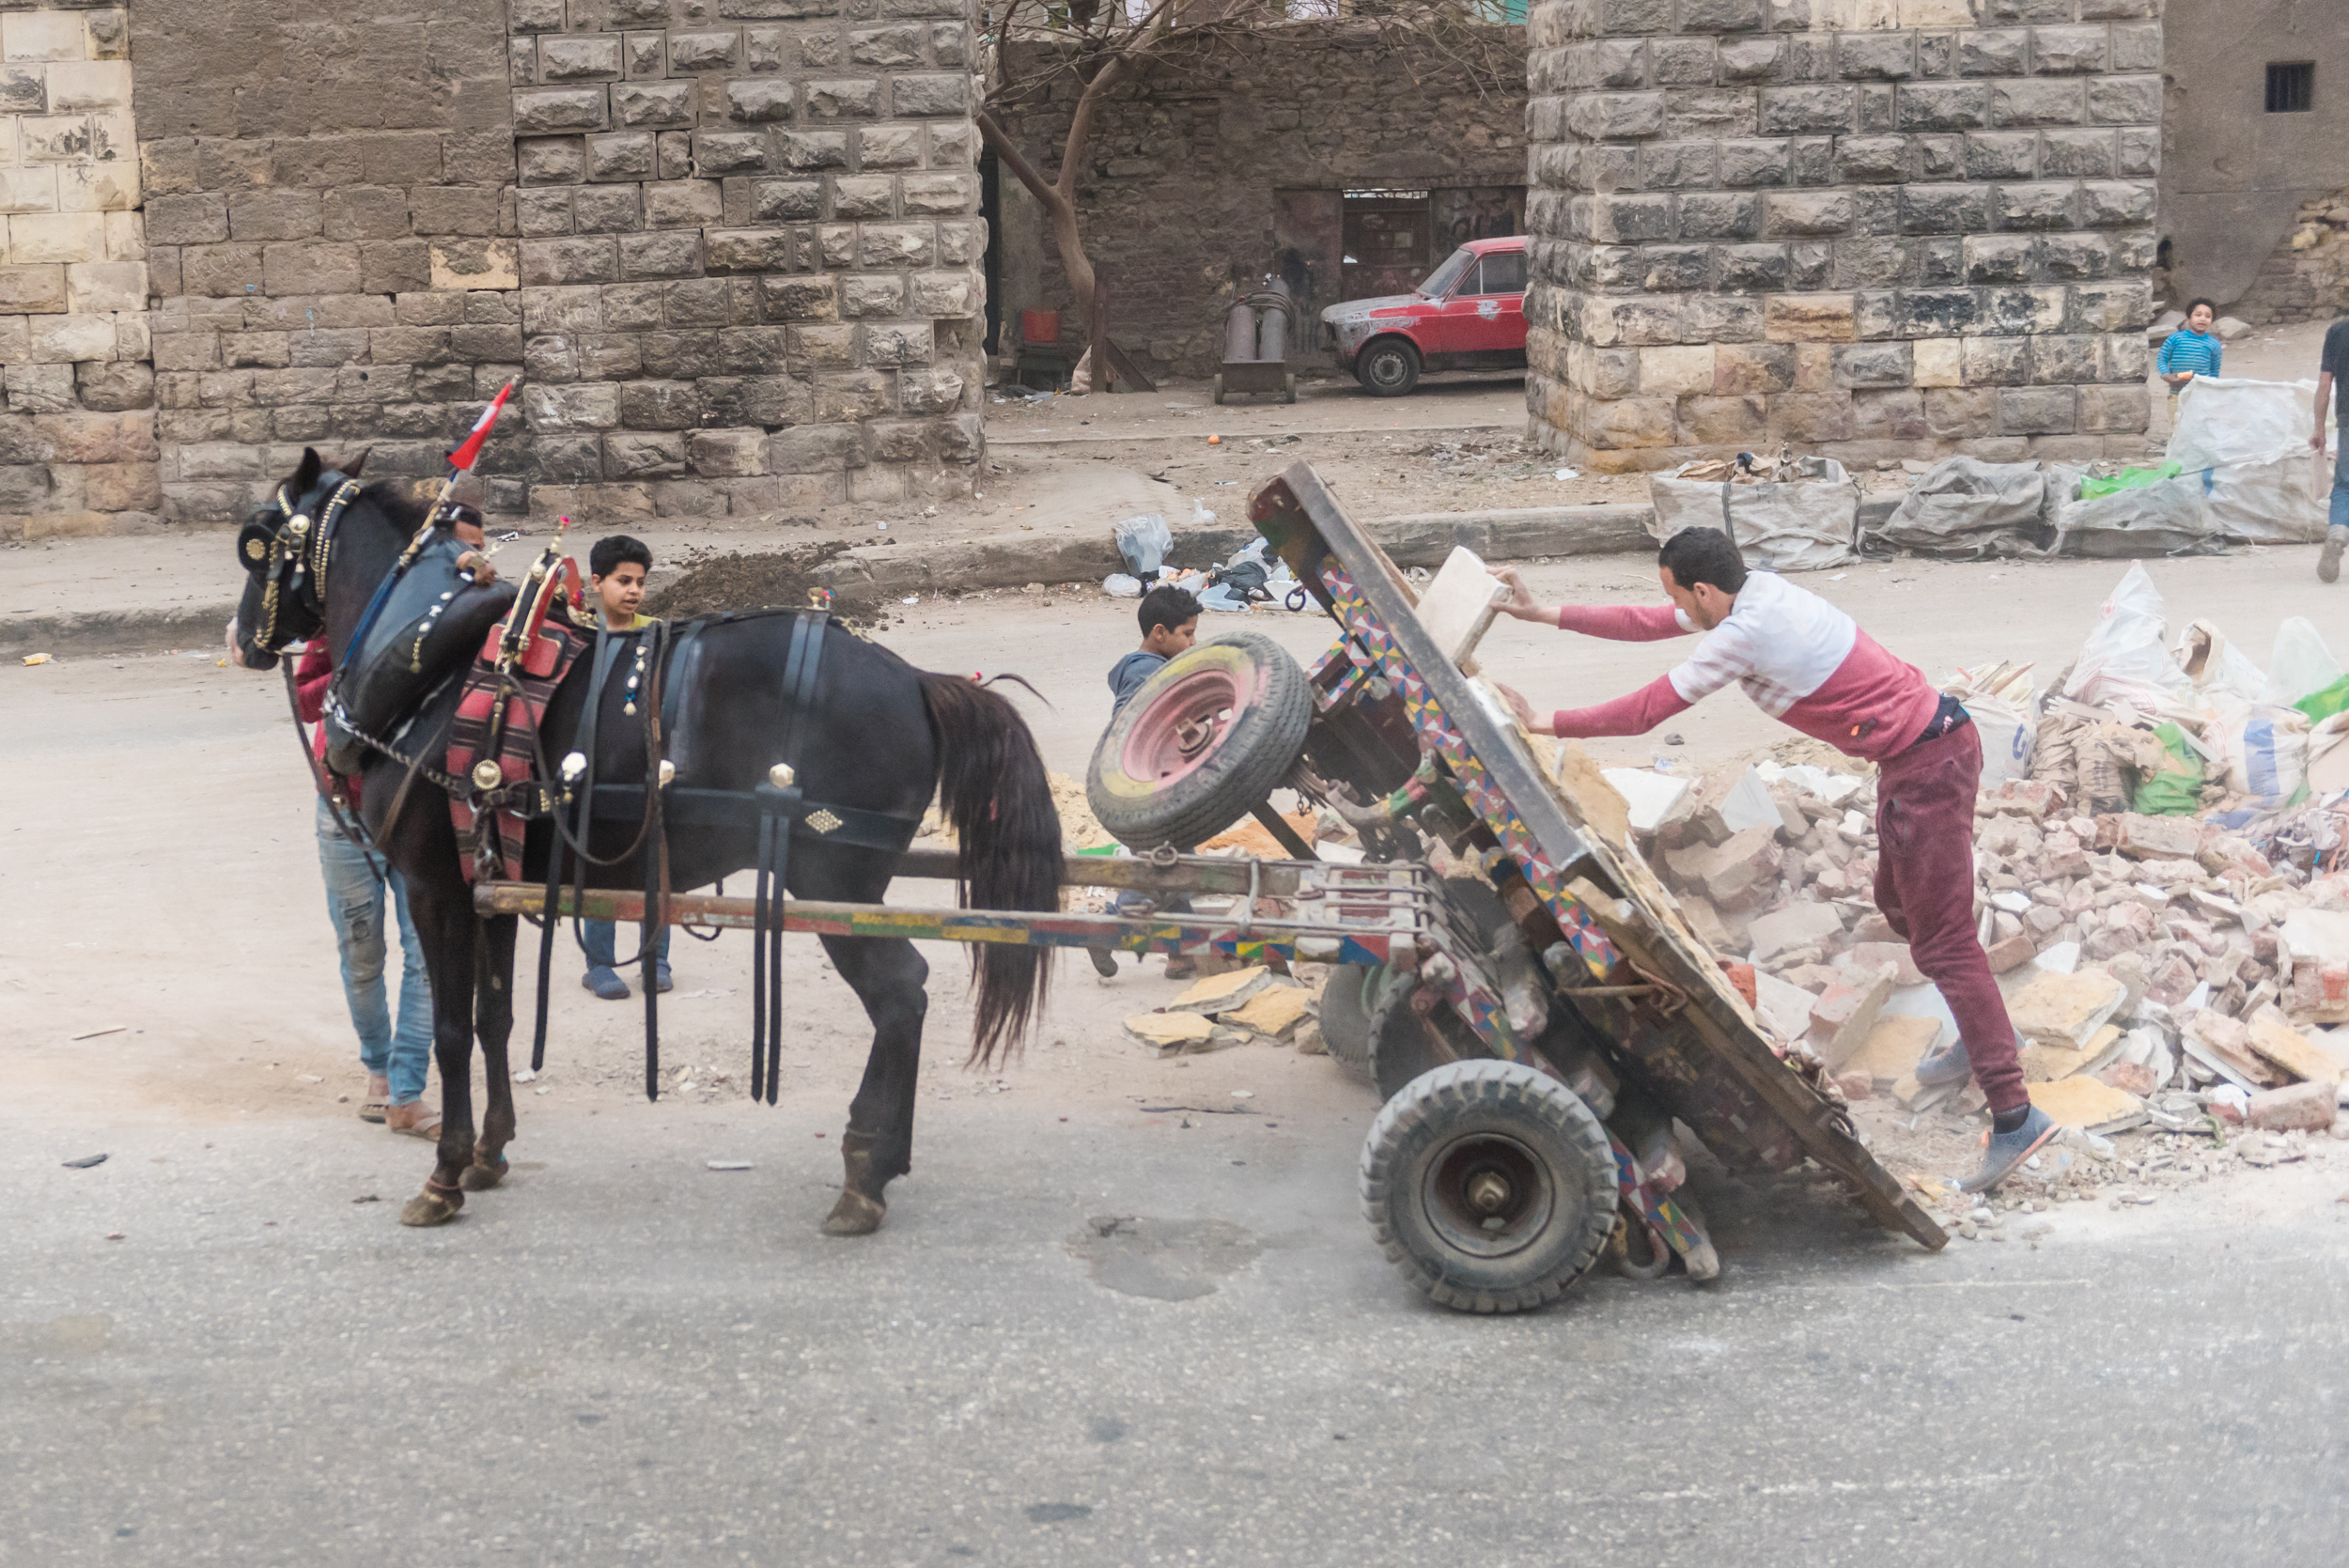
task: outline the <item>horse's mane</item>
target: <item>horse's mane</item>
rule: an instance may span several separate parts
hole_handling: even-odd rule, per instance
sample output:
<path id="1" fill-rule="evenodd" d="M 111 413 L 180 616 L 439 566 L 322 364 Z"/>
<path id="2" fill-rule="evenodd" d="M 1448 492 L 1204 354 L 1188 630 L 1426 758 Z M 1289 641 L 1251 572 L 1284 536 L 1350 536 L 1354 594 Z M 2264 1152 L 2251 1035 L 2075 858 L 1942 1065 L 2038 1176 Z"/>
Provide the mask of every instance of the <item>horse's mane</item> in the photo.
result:
<path id="1" fill-rule="evenodd" d="M 371 503 L 406 536 L 412 536 L 427 520 L 428 508 L 403 492 L 397 481 L 381 479 L 365 485 L 360 493 L 360 499 Z"/>

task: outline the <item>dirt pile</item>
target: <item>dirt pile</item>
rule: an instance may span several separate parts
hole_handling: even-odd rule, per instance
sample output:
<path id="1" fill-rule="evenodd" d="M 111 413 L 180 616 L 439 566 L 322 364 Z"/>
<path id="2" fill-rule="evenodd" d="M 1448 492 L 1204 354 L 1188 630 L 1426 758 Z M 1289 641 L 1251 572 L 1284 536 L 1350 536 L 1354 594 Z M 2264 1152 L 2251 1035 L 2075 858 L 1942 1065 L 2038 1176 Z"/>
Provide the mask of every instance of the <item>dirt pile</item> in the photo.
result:
<path id="1" fill-rule="evenodd" d="M 773 552 L 692 551 L 682 559 L 683 574 L 646 596 L 644 613 L 666 619 L 679 619 L 700 614 L 779 608 L 822 607 L 828 592 L 817 575 L 821 567 L 849 549 L 845 543 L 830 542 Z M 888 624 L 876 596 L 849 591 L 831 596 L 830 607 L 838 620 L 860 634 Z"/>

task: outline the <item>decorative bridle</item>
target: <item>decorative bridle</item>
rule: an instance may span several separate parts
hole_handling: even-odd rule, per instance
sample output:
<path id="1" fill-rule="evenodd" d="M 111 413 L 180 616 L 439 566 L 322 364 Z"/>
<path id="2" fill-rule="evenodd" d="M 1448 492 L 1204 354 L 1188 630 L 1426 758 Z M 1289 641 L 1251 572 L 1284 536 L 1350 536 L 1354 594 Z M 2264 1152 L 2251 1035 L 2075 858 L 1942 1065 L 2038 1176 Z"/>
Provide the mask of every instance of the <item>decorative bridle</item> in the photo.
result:
<path id="1" fill-rule="evenodd" d="M 263 582 L 263 594 L 258 624 L 251 629 L 253 646 L 274 657 L 289 644 L 316 634 L 325 624 L 325 582 L 338 525 L 346 509 L 361 491 L 360 481 L 328 470 L 302 496 L 294 496 L 290 483 L 281 483 L 272 498 L 255 510 L 240 536 L 240 556 L 248 572 Z M 308 623 L 300 626 L 290 609 Z"/>

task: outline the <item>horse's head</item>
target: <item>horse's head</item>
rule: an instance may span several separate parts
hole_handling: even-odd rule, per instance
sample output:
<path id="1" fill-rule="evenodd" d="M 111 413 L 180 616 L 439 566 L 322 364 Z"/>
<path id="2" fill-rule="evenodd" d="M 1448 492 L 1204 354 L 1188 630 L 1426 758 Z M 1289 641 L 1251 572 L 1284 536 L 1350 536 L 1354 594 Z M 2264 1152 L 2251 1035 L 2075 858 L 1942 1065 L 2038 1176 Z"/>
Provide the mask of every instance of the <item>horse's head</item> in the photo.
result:
<path id="1" fill-rule="evenodd" d="M 305 448 L 300 467 L 276 487 L 271 499 L 256 508 L 238 536 L 239 560 L 248 573 L 232 636 L 241 664 L 257 671 L 272 668 L 286 645 L 316 637 L 324 629 L 326 581 L 332 555 L 335 521 L 354 494 L 365 454 L 342 470 L 327 469 L 314 449 Z"/>

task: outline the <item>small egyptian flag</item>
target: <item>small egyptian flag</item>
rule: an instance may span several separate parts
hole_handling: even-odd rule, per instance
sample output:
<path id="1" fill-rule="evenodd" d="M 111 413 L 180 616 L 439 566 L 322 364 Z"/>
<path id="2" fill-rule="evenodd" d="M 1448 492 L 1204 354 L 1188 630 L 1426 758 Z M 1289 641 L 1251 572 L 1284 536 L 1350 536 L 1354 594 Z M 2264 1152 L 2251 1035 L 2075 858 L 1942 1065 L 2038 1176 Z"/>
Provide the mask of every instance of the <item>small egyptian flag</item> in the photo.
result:
<path id="1" fill-rule="evenodd" d="M 517 382 L 510 380 L 501 390 L 473 428 L 467 440 L 455 451 L 449 454 L 447 460 L 459 472 L 469 472 L 474 463 L 504 406 Z"/>

